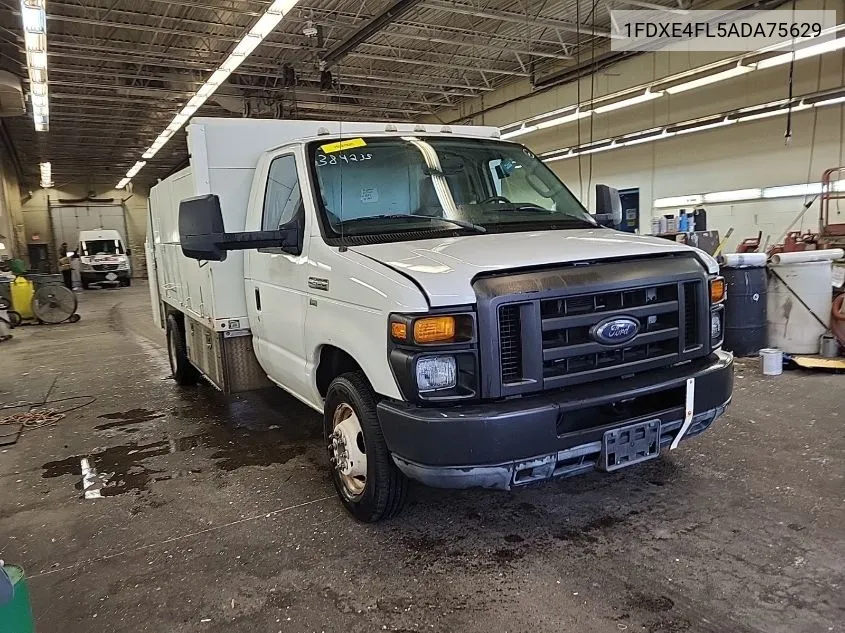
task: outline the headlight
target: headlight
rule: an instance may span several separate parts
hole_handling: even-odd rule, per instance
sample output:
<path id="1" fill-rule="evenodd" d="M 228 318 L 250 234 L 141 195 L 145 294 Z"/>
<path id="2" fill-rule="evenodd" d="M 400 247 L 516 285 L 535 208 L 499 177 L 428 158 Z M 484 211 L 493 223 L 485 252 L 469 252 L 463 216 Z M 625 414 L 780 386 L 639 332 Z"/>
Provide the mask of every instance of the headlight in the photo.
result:
<path id="1" fill-rule="evenodd" d="M 405 400 L 416 403 L 433 402 L 446 402 L 476 398 L 479 392 L 479 356 L 475 313 L 468 309 L 463 309 L 444 314 L 431 313 L 411 314 L 392 313 L 388 318 L 388 360 L 400 391 Z"/>
<path id="2" fill-rule="evenodd" d="M 124 270 L 128 269 L 128 263 L 126 262 L 120 262 L 117 267 L 119 271 L 120 270 Z"/>
<path id="3" fill-rule="evenodd" d="M 431 356 L 418 358 L 416 368 L 416 380 L 419 391 L 424 392 L 454 388 L 457 384 L 457 373 L 456 360 L 454 356 Z"/>
<path id="4" fill-rule="evenodd" d="M 88 263 L 82 262 L 81 265 L 81 270 L 86 271 L 90 271 L 93 269 L 92 265 Z"/>
<path id="5" fill-rule="evenodd" d="M 710 326 L 711 338 L 711 347 L 715 348 L 720 346 L 722 342 L 724 334 L 724 311 L 723 306 L 716 306 L 711 312 L 711 322 Z"/>

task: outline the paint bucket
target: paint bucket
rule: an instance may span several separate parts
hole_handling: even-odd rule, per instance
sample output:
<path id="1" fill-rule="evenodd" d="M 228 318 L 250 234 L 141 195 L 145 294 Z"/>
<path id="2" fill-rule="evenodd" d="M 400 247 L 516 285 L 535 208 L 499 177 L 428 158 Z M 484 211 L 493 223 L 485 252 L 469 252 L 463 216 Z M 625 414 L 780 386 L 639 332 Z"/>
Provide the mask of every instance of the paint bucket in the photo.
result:
<path id="1" fill-rule="evenodd" d="M 651 223 L 651 235 L 659 235 L 661 232 L 661 225 L 660 218 L 652 218 Z"/>
<path id="2" fill-rule="evenodd" d="M 782 374 L 783 368 L 783 354 L 782 350 L 775 348 L 765 348 L 760 350 L 760 355 L 762 363 L 762 370 L 764 375 L 771 376 L 776 376 Z"/>
<path id="3" fill-rule="evenodd" d="M 34 633 L 34 626 L 24 572 L 22 568 L 14 565 L 5 565 L 0 570 L 0 574 L 5 574 L 11 582 L 13 590 L 10 601 L 0 604 L 0 631 L 7 631 L 15 633 Z"/>
<path id="4" fill-rule="evenodd" d="M 824 358 L 835 358 L 839 356 L 840 349 L 837 339 L 830 333 L 826 333 L 820 337 L 820 355 Z"/>

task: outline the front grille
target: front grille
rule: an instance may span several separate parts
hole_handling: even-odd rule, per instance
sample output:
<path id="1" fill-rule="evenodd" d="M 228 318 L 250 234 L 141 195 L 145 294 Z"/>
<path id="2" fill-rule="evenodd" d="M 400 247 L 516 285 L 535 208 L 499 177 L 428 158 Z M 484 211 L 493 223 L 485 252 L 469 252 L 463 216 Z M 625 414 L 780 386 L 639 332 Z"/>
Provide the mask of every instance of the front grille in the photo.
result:
<path id="1" fill-rule="evenodd" d="M 697 316 L 697 309 L 698 297 L 701 291 L 702 286 L 701 282 L 689 282 L 684 284 L 684 316 L 685 330 L 684 335 L 685 347 L 685 351 L 691 350 L 701 345 L 699 334 L 700 325 Z"/>
<path id="2" fill-rule="evenodd" d="M 482 396 L 488 398 L 507 397 L 584 384 L 586 389 L 596 389 L 599 385 L 585 385 L 613 378 L 622 378 L 700 357 L 709 353 L 709 307 L 706 272 L 694 255 L 679 255 L 552 267 L 479 276 L 472 284 L 477 300 L 481 370 L 483 375 Z M 622 336 L 624 323 L 613 323 L 623 317 L 639 326 L 629 333 L 631 339 L 616 343 L 606 336 Z"/>
<path id="3" fill-rule="evenodd" d="M 518 382 L 522 377 L 522 362 L 521 347 L 522 349 L 520 306 L 511 304 L 499 308 L 499 331 L 501 379 L 503 384 Z"/>
<path id="4" fill-rule="evenodd" d="M 543 365 L 543 379 L 550 379 L 588 374 L 597 370 L 628 365 L 636 366 L 658 360 L 672 361 L 680 351 L 679 283 L 670 283 L 617 291 L 545 300 L 541 302 Z M 595 341 L 590 331 L 597 323 L 615 316 L 633 317 L 639 324 L 639 331 L 631 341 L 621 346 L 611 346 Z"/>
<path id="5" fill-rule="evenodd" d="M 97 271 L 112 271 L 118 269 L 118 264 L 94 264 L 93 269 Z"/>

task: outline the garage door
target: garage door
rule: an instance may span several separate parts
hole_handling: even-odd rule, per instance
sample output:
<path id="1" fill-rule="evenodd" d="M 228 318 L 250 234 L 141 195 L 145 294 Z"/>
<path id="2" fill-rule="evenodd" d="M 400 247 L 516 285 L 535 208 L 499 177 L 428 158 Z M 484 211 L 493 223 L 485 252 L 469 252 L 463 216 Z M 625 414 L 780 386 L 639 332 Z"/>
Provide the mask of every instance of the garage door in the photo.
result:
<path id="1" fill-rule="evenodd" d="M 80 230 L 112 229 L 119 232 L 125 243 L 129 243 L 123 205 L 63 205 L 61 206 L 51 206 L 50 211 L 54 242 L 57 253 L 61 243 L 66 242 L 73 250 L 78 242 L 78 235 Z"/>

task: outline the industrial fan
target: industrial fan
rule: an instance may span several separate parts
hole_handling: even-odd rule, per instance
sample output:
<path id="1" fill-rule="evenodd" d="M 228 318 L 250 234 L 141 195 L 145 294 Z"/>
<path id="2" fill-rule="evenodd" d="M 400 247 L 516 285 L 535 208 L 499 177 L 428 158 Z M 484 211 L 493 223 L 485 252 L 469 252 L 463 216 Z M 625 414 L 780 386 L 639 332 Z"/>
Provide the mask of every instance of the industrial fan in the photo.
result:
<path id="1" fill-rule="evenodd" d="M 11 304 L 13 309 L 8 311 L 8 321 L 12 328 L 29 320 L 45 324 L 58 324 L 66 321 L 74 323 L 80 320 L 80 316 L 76 313 L 77 305 L 77 298 L 75 294 L 63 285 L 51 283 L 36 286 L 30 281 L 22 276 L 18 276 L 12 283 L 11 292 Z"/>
<path id="2" fill-rule="evenodd" d="M 74 322 L 78 321 L 80 317 L 76 312 L 77 306 L 77 296 L 65 286 L 54 284 L 39 286 L 33 295 L 31 307 L 34 317 L 39 321 L 46 324 L 57 324 L 65 321 Z"/>

